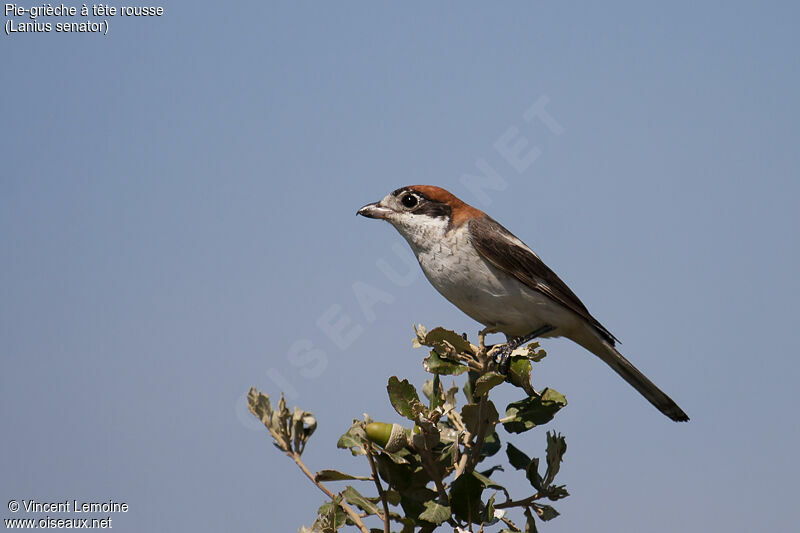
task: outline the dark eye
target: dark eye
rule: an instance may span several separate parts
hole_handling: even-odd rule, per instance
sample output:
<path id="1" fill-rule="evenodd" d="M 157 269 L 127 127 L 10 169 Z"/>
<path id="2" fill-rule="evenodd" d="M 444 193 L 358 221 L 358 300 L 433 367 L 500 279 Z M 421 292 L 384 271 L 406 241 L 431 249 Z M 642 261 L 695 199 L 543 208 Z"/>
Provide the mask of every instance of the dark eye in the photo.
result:
<path id="1" fill-rule="evenodd" d="M 411 194 L 407 194 L 402 197 L 401 202 L 403 206 L 409 209 L 415 207 L 418 203 L 418 198 Z"/>

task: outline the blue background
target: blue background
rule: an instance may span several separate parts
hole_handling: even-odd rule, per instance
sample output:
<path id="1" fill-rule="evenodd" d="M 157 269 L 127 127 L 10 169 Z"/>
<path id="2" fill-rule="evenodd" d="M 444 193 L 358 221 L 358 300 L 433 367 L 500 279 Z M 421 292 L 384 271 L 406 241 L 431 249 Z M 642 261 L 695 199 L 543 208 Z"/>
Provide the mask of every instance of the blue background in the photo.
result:
<path id="1" fill-rule="evenodd" d="M 794 528 L 800 435 L 795 400 L 800 370 L 795 333 L 798 324 L 800 71 L 796 3 L 611 3 L 564 6 L 538 3 L 345 4 L 250 2 L 167 2 L 163 18 L 111 18 L 109 34 L 2 34 L 0 226 L 0 499 L 126 501 L 131 511 L 113 517 L 115 531 L 289 531 L 311 523 L 323 496 L 273 445 L 243 405 L 251 384 L 316 413 L 320 426 L 304 456 L 311 470 L 333 467 L 364 474 L 367 466 L 334 446 L 339 435 L 365 410 L 378 420 L 400 421 L 385 397 L 386 378 L 394 373 L 422 385 L 421 351 L 411 350 L 412 322 L 474 333 L 479 327 L 438 295 L 409 260 L 411 254 L 391 226 L 353 216 L 356 209 L 407 183 L 437 183 L 492 215 L 535 249 L 622 342 L 621 350 L 684 408 L 693 420 L 679 426 L 661 415 L 597 359 L 567 341 L 551 340 L 534 382 L 566 393 L 570 405 L 547 427 L 565 433 L 569 447 L 560 477 L 572 493 L 543 531 L 787 531 Z M 517 171 L 493 145 L 509 128 L 542 153 L 525 169 Z M 522 117 L 531 104 L 542 101 L 563 131 Z M 544 430 L 511 439 L 531 456 L 544 453 Z M 480 193 L 466 184 L 485 162 L 500 178 Z M 522 497 L 528 482 L 508 471 L 498 476 Z M 320 317 L 343 327 L 338 337 L 319 325 Z M 367 289 L 376 299 L 370 306 L 358 302 Z M 506 390 L 496 403 L 518 399 Z"/>

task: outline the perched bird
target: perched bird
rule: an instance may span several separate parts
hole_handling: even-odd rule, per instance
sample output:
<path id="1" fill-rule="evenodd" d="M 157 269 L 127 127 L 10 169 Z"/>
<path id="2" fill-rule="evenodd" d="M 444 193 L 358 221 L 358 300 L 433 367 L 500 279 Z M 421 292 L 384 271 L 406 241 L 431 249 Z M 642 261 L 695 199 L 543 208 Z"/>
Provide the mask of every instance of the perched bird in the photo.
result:
<path id="1" fill-rule="evenodd" d="M 393 225 L 410 245 L 430 283 L 448 300 L 469 316 L 486 326 L 483 333 L 502 332 L 510 339 L 526 341 L 534 337 L 566 337 L 598 356 L 664 414 L 675 421 L 689 421 L 688 417 L 681 408 L 615 349 L 616 338 L 597 320 L 591 315 L 585 306 L 569 288 L 528 246 L 485 213 L 465 203 L 443 188 L 427 185 L 415 185 L 397 189 L 378 202 L 364 206 L 356 213 L 365 217 L 385 220 Z"/>

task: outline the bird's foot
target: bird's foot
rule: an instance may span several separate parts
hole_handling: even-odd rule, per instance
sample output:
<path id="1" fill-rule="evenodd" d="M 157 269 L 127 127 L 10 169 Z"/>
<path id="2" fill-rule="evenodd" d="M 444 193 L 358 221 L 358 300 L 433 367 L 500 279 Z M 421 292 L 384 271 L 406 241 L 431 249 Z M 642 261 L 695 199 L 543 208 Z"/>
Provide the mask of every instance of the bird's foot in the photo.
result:
<path id="1" fill-rule="evenodd" d="M 549 332 L 555 329 L 553 326 L 545 325 L 527 335 L 510 339 L 501 347 L 498 356 L 498 371 L 503 375 L 507 375 L 509 369 L 511 353 L 519 347 L 531 341 L 536 338 Z"/>

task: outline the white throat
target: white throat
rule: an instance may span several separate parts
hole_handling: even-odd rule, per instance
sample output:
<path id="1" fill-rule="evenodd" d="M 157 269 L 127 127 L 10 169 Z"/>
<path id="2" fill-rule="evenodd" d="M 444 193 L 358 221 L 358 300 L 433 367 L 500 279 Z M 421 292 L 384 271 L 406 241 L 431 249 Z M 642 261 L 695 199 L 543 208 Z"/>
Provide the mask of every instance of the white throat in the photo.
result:
<path id="1" fill-rule="evenodd" d="M 387 219 L 407 241 L 418 258 L 422 254 L 428 251 L 433 247 L 445 240 L 449 227 L 449 220 L 443 217 L 435 217 L 421 216 L 405 213 L 398 213 Z"/>

